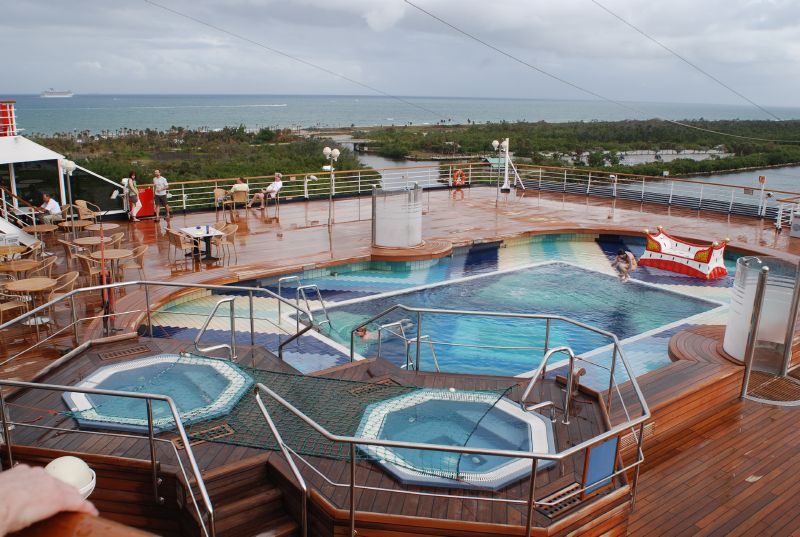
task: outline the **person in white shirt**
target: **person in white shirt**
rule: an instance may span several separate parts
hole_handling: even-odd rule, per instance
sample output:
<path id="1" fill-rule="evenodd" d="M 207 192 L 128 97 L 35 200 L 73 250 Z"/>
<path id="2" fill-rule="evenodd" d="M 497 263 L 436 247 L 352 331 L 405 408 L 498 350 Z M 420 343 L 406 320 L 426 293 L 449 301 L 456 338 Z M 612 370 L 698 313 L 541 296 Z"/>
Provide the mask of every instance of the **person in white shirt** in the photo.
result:
<path id="1" fill-rule="evenodd" d="M 260 192 L 254 194 L 248 206 L 252 208 L 256 201 L 259 201 L 262 209 L 266 207 L 266 196 L 268 196 L 272 199 L 275 199 L 282 187 L 282 173 L 275 173 L 275 177 L 274 181 Z"/>
<path id="2" fill-rule="evenodd" d="M 153 182 L 154 188 L 154 195 L 156 210 L 156 221 L 158 221 L 161 206 L 165 207 L 166 216 L 167 220 L 170 220 L 170 208 L 168 202 L 168 191 L 169 185 L 167 180 L 161 175 L 160 170 L 156 169 L 154 172 Z"/>
<path id="3" fill-rule="evenodd" d="M 231 196 L 234 192 L 249 192 L 249 186 L 247 185 L 242 177 L 237 177 L 235 184 L 231 186 L 230 192 Z"/>
<path id="4" fill-rule="evenodd" d="M 42 193 L 43 204 L 39 208 L 39 212 L 45 213 L 42 219 L 46 224 L 51 224 L 55 221 L 62 221 L 61 209 L 60 205 L 47 193 Z"/>

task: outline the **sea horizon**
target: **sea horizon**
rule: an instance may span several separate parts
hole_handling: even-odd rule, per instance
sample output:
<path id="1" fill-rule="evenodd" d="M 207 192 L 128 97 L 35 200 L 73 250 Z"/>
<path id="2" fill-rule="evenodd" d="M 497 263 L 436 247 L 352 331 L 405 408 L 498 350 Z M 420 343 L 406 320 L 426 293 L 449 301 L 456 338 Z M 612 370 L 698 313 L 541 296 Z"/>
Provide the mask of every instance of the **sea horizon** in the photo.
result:
<path id="1" fill-rule="evenodd" d="M 613 121 L 659 119 L 680 120 L 736 120 L 771 119 L 755 107 L 729 104 L 623 101 L 640 109 L 641 113 L 604 101 L 578 99 L 414 96 L 391 97 L 350 94 L 189 94 L 185 93 L 87 94 L 76 93 L 74 97 L 54 99 L 42 98 L 37 94 L 7 94 L 1 98 L 17 101 L 17 123 L 24 134 L 50 134 L 88 131 L 95 133 L 125 129 L 149 129 L 164 130 L 174 127 L 213 129 L 243 125 L 248 128 L 330 128 L 482 123 L 491 122 L 528 122 Z M 772 112 L 785 119 L 800 119 L 800 107 L 771 107 Z"/>

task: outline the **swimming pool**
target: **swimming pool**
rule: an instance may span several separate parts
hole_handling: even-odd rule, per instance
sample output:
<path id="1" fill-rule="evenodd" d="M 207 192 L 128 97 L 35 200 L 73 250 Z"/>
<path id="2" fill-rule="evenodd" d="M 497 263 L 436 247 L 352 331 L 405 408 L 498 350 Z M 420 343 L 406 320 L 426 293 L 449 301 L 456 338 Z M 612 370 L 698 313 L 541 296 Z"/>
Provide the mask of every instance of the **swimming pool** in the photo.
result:
<path id="1" fill-rule="evenodd" d="M 614 276 L 562 262 L 550 262 L 504 272 L 472 277 L 411 291 L 348 301 L 328 308 L 331 320 L 330 338 L 346 346 L 350 345 L 350 331 L 360 323 L 396 304 L 418 307 L 561 315 L 615 333 L 619 339 L 625 339 L 716 308 L 720 304 L 634 281 L 623 283 Z M 545 321 L 483 317 L 449 316 L 425 314 L 423 318 L 422 334 L 431 336 L 441 370 L 461 373 L 517 375 L 536 368 L 542 358 L 545 339 Z M 563 322 L 554 321 L 551 325 L 549 348 L 566 344 L 578 353 L 584 353 L 610 343 L 609 338 Z M 402 312 L 394 312 L 370 327 L 370 340 L 357 340 L 356 352 L 363 355 L 373 355 L 377 349 L 376 332 L 379 325 L 400 320 L 409 314 Z M 398 337 L 383 336 L 381 355 L 399 364 L 405 364 L 405 346 Z M 420 356 L 423 369 L 432 369 L 431 346 L 423 345 Z M 407 337 L 416 338 L 416 323 L 408 323 Z"/>
<path id="2" fill-rule="evenodd" d="M 100 367 L 76 387 L 168 395 L 173 399 L 183 424 L 186 425 L 227 414 L 253 384 L 252 378 L 231 362 L 185 354 L 163 354 Z M 67 392 L 63 397 L 73 416 L 82 427 L 144 432 L 148 429 L 146 401 L 142 399 Z M 152 405 L 153 420 L 156 431 L 162 431 L 175 427 L 174 420 L 167 404 L 156 400 Z"/>
<path id="3" fill-rule="evenodd" d="M 494 393 L 435 389 L 424 389 L 369 405 L 365 411 L 356 436 L 364 438 L 435 444 L 451 446 L 554 453 L 555 448 L 552 423 L 538 414 L 524 411 L 515 403 Z M 378 446 L 359 446 L 360 450 L 366 453 L 402 483 L 409 484 L 454 487 L 478 487 L 496 490 L 530 474 L 531 464 L 530 459 L 514 459 L 496 456 Z M 551 465 L 553 461 L 538 461 L 537 469 Z"/>

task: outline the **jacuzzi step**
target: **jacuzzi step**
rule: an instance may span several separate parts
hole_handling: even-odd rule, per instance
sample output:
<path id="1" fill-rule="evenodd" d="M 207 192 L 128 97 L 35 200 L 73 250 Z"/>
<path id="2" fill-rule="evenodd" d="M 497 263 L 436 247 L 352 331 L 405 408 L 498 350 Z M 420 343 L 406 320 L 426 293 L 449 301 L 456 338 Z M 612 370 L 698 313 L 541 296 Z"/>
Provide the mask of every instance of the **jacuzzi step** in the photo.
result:
<path id="1" fill-rule="evenodd" d="M 247 490 L 246 496 L 228 503 L 218 503 L 215 510 L 215 524 L 216 534 L 222 537 L 226 535 L 238 536 L 245 535 L 252 535 L 270 528 L 277 522 L 283 520 L 286 516 L 283 506 L 283 493 L 269 484 Z"/>

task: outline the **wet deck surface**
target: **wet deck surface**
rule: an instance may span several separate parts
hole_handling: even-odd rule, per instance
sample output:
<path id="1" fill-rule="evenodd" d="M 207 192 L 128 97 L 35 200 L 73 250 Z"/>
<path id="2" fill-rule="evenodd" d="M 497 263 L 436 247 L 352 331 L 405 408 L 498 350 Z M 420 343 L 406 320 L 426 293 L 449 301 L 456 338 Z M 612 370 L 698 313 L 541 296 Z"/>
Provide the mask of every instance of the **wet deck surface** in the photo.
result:
<path id="1" fill-rule="evenodd" d="M 646 446 L 647 464 L 641 479 L 636 511 L 631 515 L 631 535 L 731 535 L 735 534 L 786 535 L 800 530 L 800 517 L 793 504 L 800 487 L 792 471 L 800 465 L 800 409 L 789 409 L 749 402 L 728 401 L 715 415 L 704 417 L 684 432 Z M 774 232 L 771 221 L 617 200 L 556 193 L 530 192 L 524 197 L 507 197 L 495 210 L 493 189 L 466 189 L 463 199 L 453 199 L 449 192 L 431 192 L 424 194 L 424 238 L 447 240 L 457 245 L 479 240 L 552 231 L 603 230 L 612 233 L 662 225 L 671 233 L 708 241 L 730 236 L 733 246 L 767 248 L 779 255 L 800 254 L 800 241 Z M 335 227 L 327 229 L 327 202 L 285 204 L 280 207 L 280 218 L 264 218 L 259 211 L 242 211 L 237 236 L 238 259 L 210 263 L 181 260 L 177 264 L 168 262 L 164 224 L 147 221 L 127 225 L 126 246 L 151 245 L 145 261 L 147 279 L 192 279 L 198 281 L 236 281 L 266 271 L 365 258 L 370 250 L 369 200 L 338 200 L 335 205 Z M 45 446 L 58 444 L 62 449 L 81 447 L 117 455 L 144 457 L 148 454 L 145 441 L 134 445 L 122 438 L 103 443 L 90 435 L 20 432 L 14 434 Z M 75 344 L 67 331 L 37 351 L 0 367 L 2 378 L 29 378 Z M 12 408 L 13 418 L 31 420 L 31 424 L 52 423 L 60 419 L 40 409 L 62 408 L 60 399 L 49 396 L 17 401 L 32 408 Z M 212 443 L 203 443 L 194 448 L 205 469 L 254 454 L 252 448 L 226 447 L 221 451 Z M 33 331 L 26 327 L 7 330 L 0 342 L 0 361 L 35 342 Z M 214 213 L 176 214 L 171 224 L 177 228 L 214 222 Z M 79 315 L 97 313 L 100 297 L 89 297 L 78 304 Z M 71 314 L 66 307 L 55 313 L 62 327 Z M 64 261 L 60 258 L 56 272 L 65 272 Z M 136 270 L 126 272 L 127 279 L 138 278 Z M 158 340 L 158 346 L 169 345 L 168 340 Z"/>

